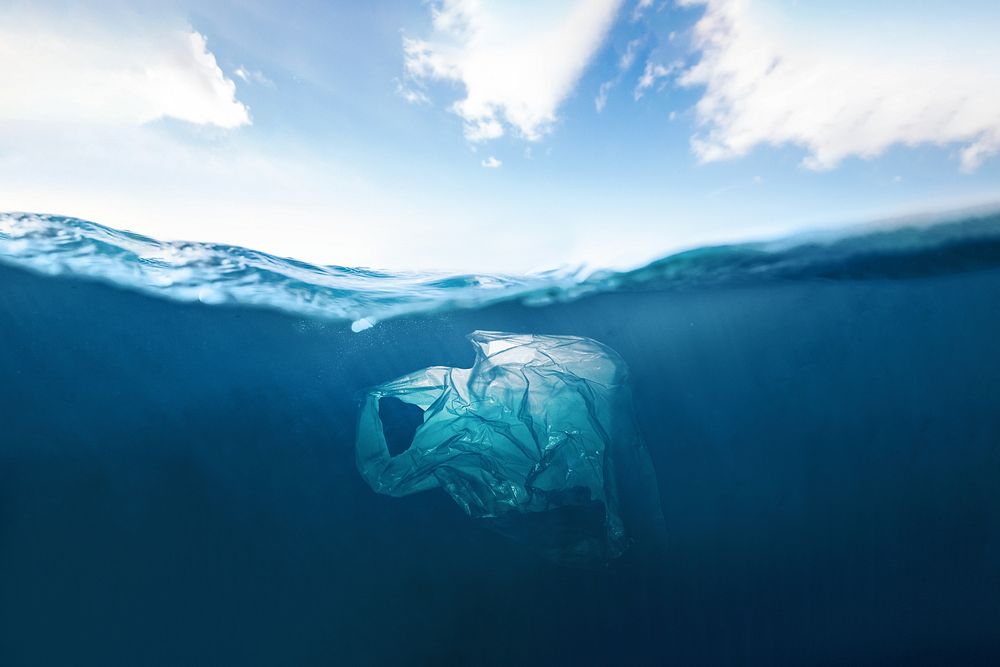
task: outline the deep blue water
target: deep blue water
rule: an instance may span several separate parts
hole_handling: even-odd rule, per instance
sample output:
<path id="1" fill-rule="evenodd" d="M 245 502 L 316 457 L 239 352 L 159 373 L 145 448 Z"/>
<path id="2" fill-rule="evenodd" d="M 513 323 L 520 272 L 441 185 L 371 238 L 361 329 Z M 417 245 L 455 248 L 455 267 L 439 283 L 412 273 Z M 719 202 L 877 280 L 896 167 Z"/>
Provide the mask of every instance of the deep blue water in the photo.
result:
<path id="1" fill-rule="evenodd" d="M 48 220 L 48 245 L 18 224 L 0 225 L 0 665 L 308 665 L 999 664 L 1000 655 L 1000 218 L 980 216 L 925 228 L 694 251 L 628 274 L 555 274 L 531 278 L 402 276 L 291 264 L 257 253 L 241 265 L 235 250 L 219 246 L 213 260 L 195 246 L 196 262 L 151 256 L 141 236 L 129 255 L 119 237 L 106 246 L 74 230 L 80 221 Z M 464 336 L 476 329 L 588 336 L 616 350 L 630 366 L 636 413 L 658 480 L 665 530 L 663 542 L 639 544 L 602 568 L 559 567 L 469 518 L 441 491 L 394 498 L 374 494 L 355 469 L 353 436 L 365 388 L 431 365 L 469 366 L 473 355 Z M 350 324 L 366 318 L 379 323 L 355 334 Z"/>

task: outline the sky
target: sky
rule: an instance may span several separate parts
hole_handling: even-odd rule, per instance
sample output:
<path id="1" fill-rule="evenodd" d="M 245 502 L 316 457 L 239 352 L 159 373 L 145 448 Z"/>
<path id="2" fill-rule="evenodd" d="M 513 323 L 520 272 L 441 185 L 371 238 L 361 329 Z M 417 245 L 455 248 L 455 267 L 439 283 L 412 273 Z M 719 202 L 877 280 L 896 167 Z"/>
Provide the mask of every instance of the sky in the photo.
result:
<path id="1" fill-rule="evenodd" d="M 518 273 L 567 266 L 630 268 L 679 249 L 1000 201 L 1000 5 L 992 0 L 842 0 L 532 0 L 339 1 L 191 0 L 132 1 L 0 0 L 0 210 L 66 214 L 163 239 L 224 242 L 325 264 L 385 268 Z"/>

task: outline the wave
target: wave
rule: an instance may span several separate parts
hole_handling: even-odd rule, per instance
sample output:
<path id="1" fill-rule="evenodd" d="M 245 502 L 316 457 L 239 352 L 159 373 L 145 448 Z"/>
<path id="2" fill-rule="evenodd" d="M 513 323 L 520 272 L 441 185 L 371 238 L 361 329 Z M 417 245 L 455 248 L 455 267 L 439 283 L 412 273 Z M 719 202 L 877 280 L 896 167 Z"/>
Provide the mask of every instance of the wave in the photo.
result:
<path id="1" fill-rule="evenodd" d="M 350 321 L 355 332 L 369 327 L 378 321 L 403 315 L 482 306 L 515 299 L 534 305 L 574 299 L 587 294 L 619 290 L 675 290 L 758 283 L 763 281 L 901 279 L 1000 267 L 1000 209 L 995 208 L 877 223 L 835 232 L 803 234 L 772 241 L 706 247 L 673 254 L 631 271 L 587 271 L 583 269 L 560 269 L 521 276 L 380 271 L 371 269 L 316 265 L 235 246 L 194 242 L 165 242 L 72 217 L 32 213 L 0 213 L 0 262 L 47 274 L 91 279 L 179 301 L 270 307 L 297 315 Z"/>

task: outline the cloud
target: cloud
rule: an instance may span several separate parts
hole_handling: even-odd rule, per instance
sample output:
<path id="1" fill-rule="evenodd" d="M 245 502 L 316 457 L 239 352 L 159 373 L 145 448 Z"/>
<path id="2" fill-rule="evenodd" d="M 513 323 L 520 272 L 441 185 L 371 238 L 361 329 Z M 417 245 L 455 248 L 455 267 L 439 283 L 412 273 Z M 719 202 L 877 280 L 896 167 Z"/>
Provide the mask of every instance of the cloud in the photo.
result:
<path id="1" fill-rule="evenodd" d="M 705 87 L 695 110 L 701 131 L 692 139 L 692 149 L 705 162 L 740 157 L 759 145 L 797 145 L 809 152 L 802 163 L 811 170 L 831 169 L 850 156 L 872 158 L 894 145 L 960 145 L 960 167 L 969 172 L 1000 150 L 1000 71 L 997 50 L 989 38 L 964 33 L 950 36 L 944 23 L 929 28 L 912 23 L 910 12 L 898 11 L 895 16 L 857 17 L 867 20 L 819 29 L 801 23 L 809 18 L 788 8 L 775 14 L 767 4 L 741 0 L 678 0 L 682 6 L 704 5 L 705 12 L 694 28 L 694 44 L 701 53 L 700 61 L 680 76 L 680 85 Z"/>
<path id="2" fill-rule="evenodd" d="M 0 12 L 0 121 L 49 121 L 137 125 L 166 117 L 230 129 L 251 123 L 248 108 L 235 98 L 235 84 L 222 73 L 202 34 L 185 27 L 153 28 L 146 26 L 107 26 L 75 15 L 71 18 L 33 14 L 7 9 Z"/>
<path id="3" fill-rule="evenodd" d="M 465 136 L 470 142 L 499 138 L 511 127 L 526 140 L 538 140 L 556 123 L 558 107 L 570 93 L 603 40 L 623 0 L 550 0 L 527 4 L 482 0 L 442 0 L 432 5 L 433 34 L 427 39 L 403 38 L 404 62 L 407 75 L 417 81 L 433 80 L 461 84 L 465 95 L 450 107 L 463 119 Z"/>
<path id="4" fill-rule="evenodd" d="M 494 156 L 490 156 L 481 162 L 481 166 L 485 168 L 494 169 L 500 168 L 502 165 L 502 161 L 498 159 Z"/>
<path id="5" fill-rule="evenodd" d="M 642 38 L 638 38 L 632 40 L 627 43 L 625 53 L 619 58 L 618 67 L 620 71 L 624 72 L 630 69 L 634 63 L 639 47 L 641 47 L 645 40 Z"/>
<path id="6" fill-rule="evenodd" d="M 683 65 L 679 62 L 675 62 L 668 65 L 664 65 L 651 60 L 647 60 L 643 73 L 640 77 L 634 90 L 634 99 L 637 101 L 643 97 L 646 91 L 650 88 L 659 80 L 668 77 Z"/>
<path id="7" fill-rule="evenodd" d="M 617 83 L 618 79 L 613 79 L 604 82 L 600 85 L 597 96 L 595 98 L 594 102 L 596 110 L 598 113 L 602 112 L 606 105 L 608 96 L 611 90 Z"/>
<path id="8" fill-rule="evenodd" d="M 649 9 L 653 4 L 653 0 L 638 0 L 634 8 L 632 15 L 632 21 L 634 22 L 640 20 L 648 8 Z"/>
<path id="9" fill-rule="evenodd" d="M 645 38 L 636 38 L 627 43 L 625 52 L 621 55 L 618 61 L 618 74 L 613 78 L 601 84 L 595 102 L 595 107 L 598 112 L 602 112 L 606 105 L 608 96 L 610 92 L 620 81 L 624 73 L 628 71 L 633 65 L 640 47 L 644 44 Z"/>
<path id="10" fill-rule="evenodd" d="M 271 88 L 275 87 L 274 82 L 259 70 L 250 70 L 240 65 L 233 72 L 234 75 L 242 80 L 246 83 L 260 85 Z"/>
<path id="11" fill-rule="evenodd" d="M 419 105 L 430 104 L 430 100 L 425 92 L 417 87 L 410 86 L 397 79 L 395 79 L 395 87 L 396 93 L 406 101 L 411 104 Z"/>

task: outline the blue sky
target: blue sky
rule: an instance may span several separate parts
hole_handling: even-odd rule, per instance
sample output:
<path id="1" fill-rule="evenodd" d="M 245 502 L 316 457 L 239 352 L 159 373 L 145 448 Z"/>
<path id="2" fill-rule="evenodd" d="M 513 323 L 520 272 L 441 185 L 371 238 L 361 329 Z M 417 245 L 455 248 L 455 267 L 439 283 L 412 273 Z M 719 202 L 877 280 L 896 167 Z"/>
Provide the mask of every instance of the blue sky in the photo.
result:
<path id="1" fill-rule="evenodd" d="M 1000 200 L 1000 45 L 1000 9 L 992 2 L 816 2 L 784 0 L 546 0 L 528 3 L 451 0 L 435 2 L 202 2 L 5 2 L 0 5 L 0 209 L 72 214 L 161 238 L 230 242 L 323 263 L 398 268 L 519 272 L 565 265 L 630 266 L 682 247 Z"/>

